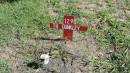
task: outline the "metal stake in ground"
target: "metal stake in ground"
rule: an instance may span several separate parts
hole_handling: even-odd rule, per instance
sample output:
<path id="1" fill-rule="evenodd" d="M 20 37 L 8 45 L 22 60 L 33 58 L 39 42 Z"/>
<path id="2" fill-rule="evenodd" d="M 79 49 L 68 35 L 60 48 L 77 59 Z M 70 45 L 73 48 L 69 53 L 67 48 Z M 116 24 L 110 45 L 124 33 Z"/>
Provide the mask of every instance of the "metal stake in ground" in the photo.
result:
<path id="1" fill-rule="evenodd" d="M 64 34 L 63 35 L 65 40 L 68 41 L 72 41 L 73 37 L 73 31 L 87 31 L 88 29 L 88 27 L 86 26 L 80 26 L 74 25 L 74 16 L 64 16 L 64 24 L 63 25 L 59 23 L 60 24 L 56 25 L 52 23 L 50 23 L 50 28 L 55 29 L 63 29 Z"/>

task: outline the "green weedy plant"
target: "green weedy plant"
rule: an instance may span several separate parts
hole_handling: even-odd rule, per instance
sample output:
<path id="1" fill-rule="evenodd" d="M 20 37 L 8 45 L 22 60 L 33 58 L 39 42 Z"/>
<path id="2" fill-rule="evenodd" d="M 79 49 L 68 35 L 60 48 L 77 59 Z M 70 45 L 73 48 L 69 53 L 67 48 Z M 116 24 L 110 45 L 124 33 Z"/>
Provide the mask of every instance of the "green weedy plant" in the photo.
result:
<path id="1" fill-rule="evenodd" d="M 99 42 L 98 45 L 101 46 L 103 47 L 101 48 L 106 48 L 110 46 L 110 42 L 104 37 L 107 35 L 104 35 L 108 33 L 107 32 L 109 29 L 108 24 L 105 22 L 109 19 L 111 19 L 111 17 L 108 9 L 104 9 L 102 10 L 98 12 L 97 12 L 96 16 L 97 14 L 97 19 L 99 19 L 98 25 L 97 25 L 96 29 L 93 30 L 96 32 L 96 35 L 95 35 L 98 42 Z"/>
<path id="2" fill-rule="evenodd" d="M 60 10 L 59 15 L 72 15 L 76 17 L 77 18 L 81 18 L 83 15 L 81 11 L 72 5 L 68 5 L 67 7 Z"/>
<path id="3" fill-rule="evenodd" d="M 59 4 L 60 0 L 48 0 L 47 2 L 53 6 L 55 6 Z"/>
<path id="4" fill-rule="evenodd" d="M 8 67 L 7 63 L 5 62 L 7 61 L 1 60 L 0 61 L 0 73 L 11 73 L 9 68 Z"/>
<path id="5" fill-rule="evenodd" d="M 65 0 L 65 2 L 70 3 L 78 3 L 80 1 L 78 0 Z"/>
<path id="6" fill-rule="evenodd" d="M 129 66 L 130 62 L 130 56 L 129 58 L 130 54 L 128 53 L 129 51 L 130 46 L 127 45 L 129 44 L 126 36 L 128 36 L 127 31 L 124 30 L 129 28 L 125 27 L 127 26 L 123 26 L 128 24 L 123 24 L 122 22 L 122 24 L 118 22 L 114 21 L 109 21 L 112 23 L 109 23 L 111 28 L 111 30 L 107 31 L 110 33 L 106 35 L 107 39 L 110 41 L 111 45 L 112 46 L 113 46 L 114 51 L 111 55 L 110 62 L 114 64 L 115 65 L 117 66 L 115 67 L 114 68 L 115 71 L 113 72 L 122 73 L 128 73 L 130 68 L 130 64 Z"/>
<path id="7" fill-rule="evenodd" d="M 130 41 L 129 43 L 130 38 L 128 38 L 130 35 L 128 31 L 130 29 L 130 25 L 129 27 L 128 22 L 126 23 L 121 22 L 116 19 L 110 15 L 112 14 L 109 13 L 109 11 L 101 11 L 98 13 L 98 17 L 100 20 L 100 24 L 97 29 L 97 36 L 96 38 L 100 44 L 102 43 L 104 44 L 99 46 L 106 48 L 107 49 L 113 49 L 115 50 L 111 53 L 113 54 L 110 54 L 110 58 L 108 58 L 108 60 L 103 61 L 105 62 L 97 61 L 96 60 L 95 64 L 98 64 L 100 68 L 99 70 L 101 71 L 105 68 L 107 69 L 108 67 L 107 66 L 111 65 L 110 69 L 109 67 L 109 72 L 116 73 L 129 73 L 130 71 L 130 55 L 129 51 L 130 45 L 129 47 Z M 106 46 L 107 44 L 107 48 Z M 105 64 L 106 63 L 108 64 Z"/>
<path id="8" fill-rule="evenodd" d="M 0 3 L 8 2 L 11 3 L 19 0 L 0 0 Z"/>
<path id="9" fill-rule="evenodd" d="M 8 3 L 2 4 L 0 6 L 0 37 L 1 41 L 0 39 L 0 44 L 6 43 L 10 43 L 16 39 L 22 40 L 25 39 L 32 37 L 35 33 L 44 32 L 46 31 L 44 30 L 48 30 L 47 23 L 48 25 L 51 21 L 50 17 L 45 14 L 47 14 L 46 3 L 44 3 L 44 0 L 37 1 L 35 0 L 21 0 L 17 2 L 15 2 L 12 4 Z"/>

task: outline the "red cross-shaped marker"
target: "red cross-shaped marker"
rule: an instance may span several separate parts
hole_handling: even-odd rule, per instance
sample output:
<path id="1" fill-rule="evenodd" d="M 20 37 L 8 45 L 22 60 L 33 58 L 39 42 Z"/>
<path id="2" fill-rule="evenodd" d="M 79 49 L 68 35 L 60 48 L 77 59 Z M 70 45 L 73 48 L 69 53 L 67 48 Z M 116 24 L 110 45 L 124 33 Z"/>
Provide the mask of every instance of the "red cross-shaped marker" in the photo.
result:
<path id="1" fill-rule="evenodd" d="M 60 24 L 59 23 L 56 27 L 56 25 L 52 23 L 50 23 L 50 28 L 57 29 L 63 29 L 64 35 L 63 35 L 65 40 L 68 40 L 66 41 L 70 40 L 71 42 L 73 35 L 73 31 L 77 31 L 75 30 L 80 31 L 87 31 L 88 27 L 86 26 L 80 26 L 74 25 L 74 16 L 64 16 L 64 25 Z"/>

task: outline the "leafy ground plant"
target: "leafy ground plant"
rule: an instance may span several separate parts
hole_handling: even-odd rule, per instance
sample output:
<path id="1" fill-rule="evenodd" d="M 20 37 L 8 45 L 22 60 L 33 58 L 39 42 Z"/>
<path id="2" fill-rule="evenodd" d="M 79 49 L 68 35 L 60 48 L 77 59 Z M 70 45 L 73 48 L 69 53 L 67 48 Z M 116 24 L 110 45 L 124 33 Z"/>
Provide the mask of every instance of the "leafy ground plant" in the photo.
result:
<path id="1" fill-rule="evenodd" d="M 6 61 L 4 60 L 0 60 L 0 73 L 11 73 Z"/>

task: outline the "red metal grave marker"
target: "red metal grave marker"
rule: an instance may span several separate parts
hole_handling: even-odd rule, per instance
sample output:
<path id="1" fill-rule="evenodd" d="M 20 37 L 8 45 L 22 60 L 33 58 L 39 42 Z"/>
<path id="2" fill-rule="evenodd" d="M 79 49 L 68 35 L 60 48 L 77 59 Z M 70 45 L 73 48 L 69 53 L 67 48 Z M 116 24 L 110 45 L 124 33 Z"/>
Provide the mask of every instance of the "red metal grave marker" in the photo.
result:
<path id="1" fill-rule="evenodd" d="M 63 29 L 64 35 L 63 35 L 65 40 L 70 41 L 72 40 L 73 35 L 73 31 L 87 31 L 88 29 L 88 27 L 86 26 L 80 26 L 74 25 L 74 16 L 64 16 L 64 25 L 60 24 L 59 23 L 56 27 L 56 25 L 52 23 L 50 23 L 50 28 L 57 29 Z"/>

